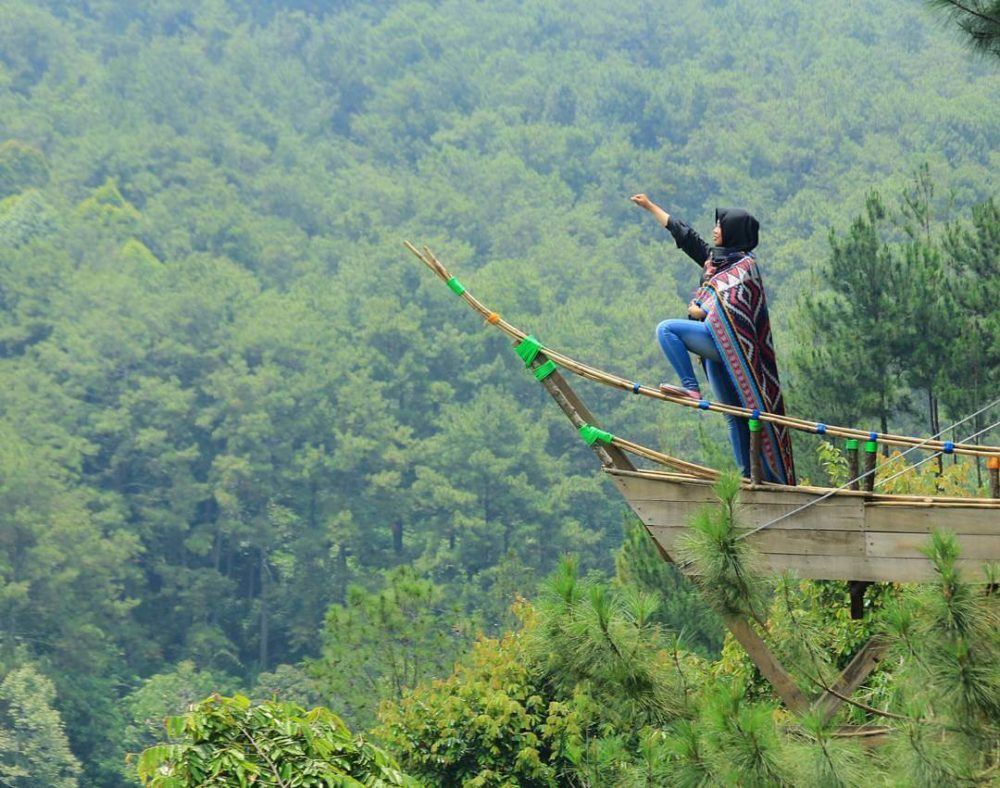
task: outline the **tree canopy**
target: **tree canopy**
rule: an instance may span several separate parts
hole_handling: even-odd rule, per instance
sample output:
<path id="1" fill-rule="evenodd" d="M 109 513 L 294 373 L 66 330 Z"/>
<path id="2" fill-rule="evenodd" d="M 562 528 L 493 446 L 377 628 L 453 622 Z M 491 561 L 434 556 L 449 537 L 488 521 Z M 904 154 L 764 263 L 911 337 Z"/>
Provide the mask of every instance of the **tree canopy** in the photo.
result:
<path id="1" fill-rule="evenodd" d="M 949 354 L 908 330 L 884 362 L 893 387 L 884 417 L 906 429 L 924 428 L 927 392 L 940 401 L 942 422 L 970 413 L 996 385 L 996 172 L 1000 93 L 993 64 L 976 61 L 917 0 L 678 1 L 670 6 L 558 0 L 319 2 L 315 0 L 8 0 L 0 17 L 0 678 L 30 667 L 53 683 L 53 700 L 84 784 L 122 786 L 125 749 L 146 744 L 150 716 L 184 711 L 152 697 L 166 686 L 184 705 L 210 676 L 220 692 L 280 692 L 307 706 L 334 690 L 316 686 L 306 660 L 340 659 L 339 622 L 365 650 L 380 642 L 368 613 L 402 565 L 441 607 L 419 635 L 452 642 L 401 682 L 369 652 L 352 655 L 381 688 L 448 671 L 477 628 L 495 639 L 514 623 L 509 608 L 572 552 L 582 573 L 612 574 L 626 527 L 623 507 L 579 440 L 496 333 L 484 330 L 406 255 L 403 239 L 430 244 L 481 298 L 555 348 L 651 384 L 668 371 L 651 335 L 659 319 L 681 314 L 696 271 L 626 199 L 641 190 L 707 231 L 715 204 L 747 205 L 763 222 L 761 256 L 790 411 L 825 419 L 846 401 L 853 427 L 881 415 L 833 386 L 817 386 L 796 345 L 844 359 L 845 328 L 823 337 L 801 315 L 806 290 L 825 308 L 838 302 L 826 265 L 853 260 L 861 235 L 892 271 L 917 269 L 948 284 L 955 349 L 947 364 L 908 364 L 915 352 Z M 580 393 L 613 431 L 698 461 L 726 441 L 723 424 L 582 383 Z M 655 614 L 657 623 L 684 629 L 705 659 L 720 648 L 719 625 L 680 589 Z M 923 165 L 935 188 L 929 230 L 910 238 L 898 199 Z M 888 213 L 854 229 L 874 188 Z M 648 590 L 664 578 L 637 560 L 628 571 Z M 825 471 L 804 442 L 802 468 L 816 481 Z M 362 716 L 369 719 L 380 701 L 374 688 Z"/>

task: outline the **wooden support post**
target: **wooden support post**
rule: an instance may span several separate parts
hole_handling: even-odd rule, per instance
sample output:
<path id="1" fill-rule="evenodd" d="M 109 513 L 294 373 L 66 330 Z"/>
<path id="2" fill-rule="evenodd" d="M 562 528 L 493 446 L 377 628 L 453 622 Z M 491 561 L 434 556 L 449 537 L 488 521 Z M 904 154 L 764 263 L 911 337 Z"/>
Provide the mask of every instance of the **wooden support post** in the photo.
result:
<path id="1" fill-rule="evenodd" d="M 871 639 L 857 653 L 830 688 L 831 691 L 826 691 L 813 702 L 812 709 L 820 714 L 824 723 L 829 722 L 839 708 L 844 702 L 843 697 L 849 697 L 863 683 L 878 664 L 888 647 L 888 642 L 876 637 Z"/>
<path id="2" fill-rule="evenodd" d="M 863 607 L 865 590 L 871 585 L 871 581 L 864 581 L 852 580 L 848 582 L 848 588 L 850 596 L 850 616 L 852 620 L 859 620 L 863 617 L 864 609 Z"/>
<path id="3" fill-rule="evenodd" d="M 863 489 L 868 492 L 874 492 L 875 472 L 877 457 L 877 441 L 873 438 L 865 442 L 865 476 L 863 482 Z"/>
<path id="4" fill-rule="evenodd" d="M 798 714 L 805 713 L 809 708 L 809 702 L 790 676 L 751 625 L 746 619 L 730 616 L 723 616 L 724 623 L 747 652 L 751 659 L 785 704 L 789 710 Z"/>
<path id="5" fill-rule="evenodd" d="M 749 419 L 750 443 L 749 454 L 750 464 L 751 480 L 754 485 L 762 484 L 761 439 L 762 441 L 760 420 L 754 418 Z"/>
<path id="6" fill-rule="evenodd" d="M 848 473 L 849 479 L 851 480 L 850 489 L 859 491 L 860 487 L 858 479 L 859 473 L 858 442 L 856 439 L 847 439 L 845 446 L 845 450 L 847 454 L 848 464 L 849 468 Z"/>
<path id="7" fill-rule="evenodd" d="M 559 372 L 555 370 L 541 381 L 546 390 L 569 418 L 574 427 L 578 429 L 585 424 L 597 426 L 593 416 Z M 591 447 L 605 467 L 634 471 L 635 467 L 626 454 L 616 446 L 597 442 Z M 541 351 L 531 365 L 534 369 L 549 361 Z"/>
<path id="8" fill-rule="evenodd" d="M 987 465 L 990 485 L 991 498 L 1000 498 L 1000 456 L 990 456 L 987 461 Z"/>

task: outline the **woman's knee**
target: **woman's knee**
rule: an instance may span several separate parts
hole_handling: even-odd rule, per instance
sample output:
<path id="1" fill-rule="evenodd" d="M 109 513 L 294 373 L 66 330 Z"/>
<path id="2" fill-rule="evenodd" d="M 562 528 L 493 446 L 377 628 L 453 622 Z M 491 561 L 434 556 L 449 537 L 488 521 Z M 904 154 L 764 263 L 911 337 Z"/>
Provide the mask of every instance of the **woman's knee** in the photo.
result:
<path id="1" fill-rule="evenodd" d="M 668 319 L 659 323 L 656 330 L 656 336 L 659 338 L 663 338 L 669 334 L 679 336 L 679 332 L 674 330 L 677 325 L 685 323 L 687 321 L 675 319 Z"/>

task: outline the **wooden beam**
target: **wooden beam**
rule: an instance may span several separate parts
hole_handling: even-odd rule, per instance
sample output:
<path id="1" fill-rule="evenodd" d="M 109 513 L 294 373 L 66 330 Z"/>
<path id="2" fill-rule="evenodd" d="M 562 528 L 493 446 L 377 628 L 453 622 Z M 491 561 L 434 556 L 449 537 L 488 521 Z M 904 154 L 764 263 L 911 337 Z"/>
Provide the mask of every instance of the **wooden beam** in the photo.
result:
<path id="1" fill-rule="evenodd" d="M 559 372 L 554 371 L 541 381 L 546 390 L 568 417 L 575 428 L 579 429 L 584 424 L 600 427 L 593 415 Z M 635 471 L 635 466 L 621 449 L 613 445 L 597 442 L 591 447 L 604 466 L 618 470 Z M 533 368 L 540 366 L 549 359 L 540 351 L 533 364 Z"/>
<path id="2" fill-rule="evenodd" d="M 835 556 L 865 558 L 865 535 L 859 532 L 840 531 L 771 530 L 765 529 L 750 537 L 749 542 L 765 562 L 772 555 L 821 556 Z M 646 522 L 647 527 L 656 539 L 664 542 L 669 552 L 680 538 L 691 533 L 690 528 L 681 526 L 665 527 L 653 522 Z"/>
<path id="3" fill-rule="evenodd" d="M 843 697 L 850 697 L 867 678 L 881 660 L 888 647 L 888 642 L 878 637 L 872 637 L 857 653 L 830 688 L 817 698 L 812 705 L 813 710 L 821 714 L 824 724 L 831 720 L 844 701 Z"/>
<path id="4" fill-rule="evenodd" d="M 976 506 L 957 506 L 919 507 L 915 505 L 894 505 L 890 503 L 872 503 L 865 506 L 866 529 L 875 532 L 891 532 L 929 534 L 933 529 L 945 527 L 961 535 L 995 535 L 1000 534 L 1000 510 L 994 511 L 992 516 L 989 509 Z"/>
<path id="5" fill-rule="evenodd" d="M 917 558 L 926 557 L 922 551 L 928 545 L 929 537 L 927 533 L 903 533 L 871 532 L 866 535 L 866 554 L 871 558 Z M 959 532 L 949 521 L 948 516 L 943 516 L 939 524 L 956 532 L 962 558 L 983 563 L 987 562 L 1000 561 L 1000 527 L 991 535 L 977 535 Z"/>
<path id="6" fill-rule="evenodd" d="M 808 700 L 785 669 L 746 619 L 733 616 L 723 616 L 723 621 L 768 682 L 789 709 L 798 715 L 809 710 L 810 705 Z"/>

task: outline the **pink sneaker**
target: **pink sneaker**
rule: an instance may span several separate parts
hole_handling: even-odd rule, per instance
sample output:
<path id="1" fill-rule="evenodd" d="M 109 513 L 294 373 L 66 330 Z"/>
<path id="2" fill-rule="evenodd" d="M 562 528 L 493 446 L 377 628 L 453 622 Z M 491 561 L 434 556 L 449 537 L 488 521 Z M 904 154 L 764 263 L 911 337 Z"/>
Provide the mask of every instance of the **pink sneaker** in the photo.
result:
<path id="1" fill-rule="evenodd" d="M 703 398 L 700 391 L 681 387 L 666 383 L 661 383 L 658 388 L 662 393 L 675 396 L 686 397 L 699 401 Z"/>

